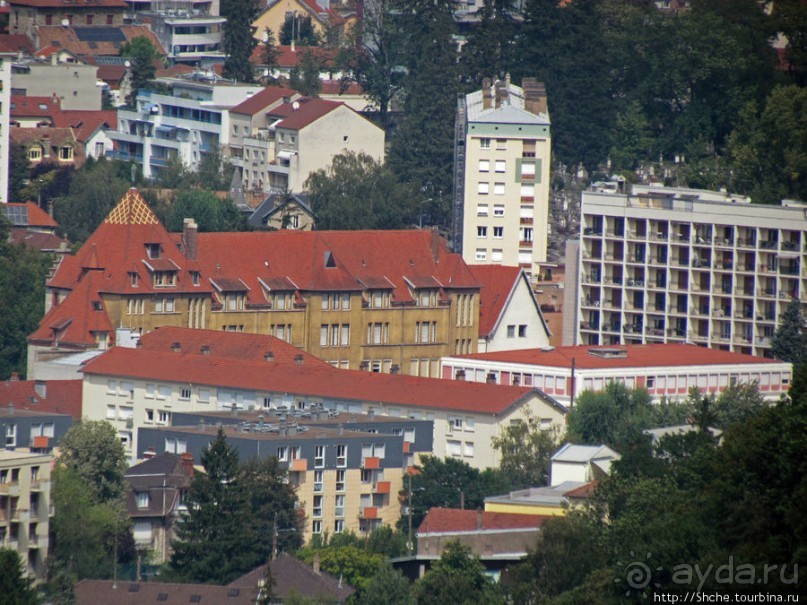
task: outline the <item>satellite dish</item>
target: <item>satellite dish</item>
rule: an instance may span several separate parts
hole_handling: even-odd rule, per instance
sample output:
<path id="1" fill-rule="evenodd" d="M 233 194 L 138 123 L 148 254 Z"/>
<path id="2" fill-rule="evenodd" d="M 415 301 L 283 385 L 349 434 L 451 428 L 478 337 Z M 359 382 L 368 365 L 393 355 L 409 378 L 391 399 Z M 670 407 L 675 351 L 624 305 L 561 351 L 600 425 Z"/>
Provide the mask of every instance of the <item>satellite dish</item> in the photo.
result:
<path id="1" fill-rule="evenodd" d="M 301 104 L 297 101 L 294 101 L 292 104 L 293 110 L 295 110 L 299 109 L 300 105 Z"/>
<path id="2" fill-rule="evenodd" d="M 131 62 L 128 60 L 127 59 L 124 63 L 124 65 L 127 69 L 131 67 Z"/>

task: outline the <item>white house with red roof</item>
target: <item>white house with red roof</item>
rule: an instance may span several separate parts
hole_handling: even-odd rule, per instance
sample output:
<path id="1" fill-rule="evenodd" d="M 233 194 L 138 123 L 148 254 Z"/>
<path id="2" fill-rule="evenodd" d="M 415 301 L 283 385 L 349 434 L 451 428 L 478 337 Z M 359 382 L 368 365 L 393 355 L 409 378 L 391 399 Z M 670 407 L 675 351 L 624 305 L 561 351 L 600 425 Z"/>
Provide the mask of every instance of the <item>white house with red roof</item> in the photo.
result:
<path id="1" fill-rule="evenodd" d="M 315 98 L 301 97 L 295 92 L 285 88 L 269 87 L 230 110 L 232 133 L 228 151 L 242 169 L 243 189 L 270 193 L 303 191 L 305 181 L 312 172 L 328 168 L 335 155 L 346 152 L 364 153 L 379 161 L 383 161 L 385 135 L 383 130 L 343 103 Z"/>
<path id="2" fill-rule="evenodd" d="M 491 352 L 535 347 L 539 348 L 548 346 L 551 333 L 541 311 L 525 270 L 519 267 L 511 267 L 500 265 L 469 265 L 471 272 L 481 284 L 480 295 L 478 352 Z M 471 351 L 455 351 L 460 354 L 466 354 Z"/>
<path id="3" fill-rule="evenodd" d="M 773 402 L 788 392 L 792 377 L 792 363 L 687 344 L 647 344 L 618 346 L 567 346 L 473 354 L 443 358 L 441 364 L 442 376 L 447 379 L 520 385 L 538 388 L 560 401 L 569 404 L 583 391 L 600 391 L 610 381 L 622 382 L 629 388 L 644 387 L 656 403 L 662 399 L 684 399 L 691 388 L 698 388 L 704 393 L 717 395 L 733 384 L 757 383 L 764 398 Z"/>
<path id="4" fill-rule="evenodd" d="M 343 412 L 364 413 L 434 421 L 433 455 L 457 457 L 478 468 L 498 465 L 498 457 L 490 441 L 505 427 L 531 413 L 546 430 L 563 427 L 566 408 L 535 388 L 470 383 L 339 369 L 271 336 L 164 327 L 143 336 L 137 348 L 115 347 L 93 359 L 83 367 L 83 413 L 88 419 L 107 419 L 115 425 L 130 456 L 137 450 L 137 429 L 159 419 L 169 426 L 172 413 L 288 406 L 301 410 L 314 406 Z"/>

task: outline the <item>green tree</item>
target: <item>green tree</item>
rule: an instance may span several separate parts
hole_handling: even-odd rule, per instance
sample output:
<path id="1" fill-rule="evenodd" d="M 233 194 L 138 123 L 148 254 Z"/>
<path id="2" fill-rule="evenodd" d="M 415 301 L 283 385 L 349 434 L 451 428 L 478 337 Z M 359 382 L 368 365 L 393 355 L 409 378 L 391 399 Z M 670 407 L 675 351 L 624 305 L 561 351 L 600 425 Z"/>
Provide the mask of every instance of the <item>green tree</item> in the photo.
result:
<path id="1" fill-rule="evenodd" d="M 320 77 L 320 73 L 323 67 L 323 61 L 309 48 L 302 52 L 300 64 L 292 69 L 289 79 L 289 86 L 293 89 L 298 91 L 305 96 L 314 97 L 318 97 L 321 90 L 322 84 Z"/>
<path id="2" fill-rule="evenodd" d="M 394 569 L 391 565 L 382 564 L 376 574 L 370 578 L 363 589 L 356 598 L 356 605 L 416 605 L 410 582 L 399 571 Z"/>
<path id="3" fill-rule="evenodd" d="M 631 170 L 637 167 L 642 161 L 652 157 L 654 139 L 651 135 L 647 118 L 638 102 L 632 102 L 625 107 L 617 114 L 614 132 L 613 145 L 609 153 L 613 168 L 617 170 L 624 169 Z"/>
<path id="4" fill-rule="evenodd" d="M 184 218 L 194 218 L 201 232 L 237 231 L 246 229 L 245 219 L 230 198 L 220 200 L 213 192 L 195 189 L 180 191 L 174 201 L 167 209 L 167 213 L 164 219 L 164 224 L 169 231 L 177 232 L 182 231 Z"/>
<path id="5" fill-rule="evenodd" d="M 25 577 L 23 570 L 23 563 L 19 555 L 16 551 L 6 548 L 0 548 L 0 594 L 3 602 L 12 605 L 36 605 L 38 601 L 37 596 L 30 578 Z"/>
<path id="6" fill-rule="evenodd" d="M 128 106 L 135 106 L 138 92 L 154 79 L 156 74 L 156 63 L 162 58 L 158 50 L 147 36 L 137 36 L 130 41 L 122 44 L 119 51 L 120 56 L 127 58 L 131 65 L 131 91 L 126 100 Z"/>
<path id="7" fill-rule="evenodd" d="M 261 56 L 267 71 L 267 74 L 264 79 L 264 84 L 269 85 L 275 85 L 279 82 L 273 74 L 278 67 L 278 62 L 280 55 L 280 50 L 276 47 L 275 35 L 271 28 L 266 27 L 263 36 L 264 37 Z"/>
<path id="8" fill-rule="evenodd" d="M 315 556 L 319 556 L 321 569 L 337 577 L 343 578 L 345 582 L 360 591 L 365 589 L 384 563 L 381 555 L 366 550 L 354 544 L 337 545 L 327 545 L 322 548 L 304 548 L 297 555 L 308 564 L 312 564 Z"/>
<path id="9" fill-rule="evenodd" d="M 421 194 L 425 202 L 424 223 L 445 226 L 450 218 L 450 205 L 452 186 L 454 124 L 458 89 L 457 50 L 453 40 L 454 30 L 453 3 L 448 0 L 412 0 L 400 16 L 404 31 L 408 32 L 407 43 L 404 48 L 403 65 L 407 70 L 404 86 L 405 90 L 404 117 L 391 143 L 389 154 L 389 165 L 400 181 L 412 184 Z"/>
<path id="10" fill-rule="evenodd" d="M 28 178 L 29 170 L 29 162 L 27 152 L 23 145 L 16 143 L 12 143 L 9 148 L 8 169 L 8 188 L 6 202 L 23 202 L 22 191 Z"/>
<path id="11" fill-rule="evenodd" d="M 477 557 L 472 554 L 470 548 L 456 541 L 447 544 L 439 560 L 434 563 L 432 567 L 415 585 L 415 593 L 419 605 L 462 605 L 481 604 L 490 605 L 504 603 L 493 584 L 484 573 L 484 568 Z"/>
<path id="12" fill-rule="evenodd" d="M 299 16 L 295 13 L 287 16 L 281 28 L 280 35 L 280 43 L 283 45 L 291 45 L 293 40 L 297 46 L 318 46 L 320 43 L 320 38 L 313 26 L 311 17 L 307 15 L 303 16 Z"/>
<path id="13" fill-rule="evenodd" d="M 641 432 L 653 424 L 653 415 L 650 396 L 645 389 L 629 389 L 621 382 L 612 381 L 608 383 L 603 391 L 599 392 L 586 391 L 580 394 L 568 417 L 568 430 L 570 439 L 587 444 L 605 444 L 618 449 L 637 437 Z"/>
<path id="14" fill-rule="evenodd" d="M 415 197 L 411 186 L 398 183 L 391 170 L 365 153 L 346 152 L 335 156 L 327 170 L 321 169 L 314 172 L 309 176 L 305 184 L 312 208 L 317 216 L 317 229 L 400 229 L 411 225 L 415 220 Z"/>
<path id="15" fill-rule="evenodd" d="M 766 99 L 762 111 L 757 110 L 759 106 L 754 100 L 742 109 L 738 123 L 729 140 L 730 163 L 733 173 L 732 187 L 742 193 L 749 194 L 754 201 L 765 203 L 778 203 L 782 198 L 807 199 L 807 114 L 807 89 L 792 85 L 775 87 Z"/>
<path id="16" fill-rule="evenodd" d="M 518 39 L 520 34 L 519 20 L 523 17 L 518 11 L 518 4 L 507 0 L 493 0 L 485 2 L 477 12 L 479 20 L 470 30 L 460 56 L 461 77 L 469 90 L 478 90 L 484 78 L 497 77 L 502 78 L 516 67 Z"/>
<path id="17" fill-rule="evenodd" d="M 189 510 L 177 529 L 177 539 L 166 576 L 175 581 L 224 584 L 260 565 L 270 557 L 274 534 L 277 530 L 278 550 L 293 550 L 300 544 L 301 528 L 295 510 L 296 497 L 276 459 L 241 464 L 237 450 L 227 442 L 224 432 L 220 429 L 216 438 L 202 451 L 201 462 L 206 472 L 194 475 L 187 497 Z"/>
<path id="18" fill-rule="evenodd" d="M 771 353 L 776 358 L 797 365 L 807 361 L 807 336 L 803 331 L 805 320 L 801 307 L 801 302 L 797 299 L 793 299 L 786 308 L 781 321 L 774 334 L 771 345 Z"/>
<path id="19" fill-rule="evenodd" d="M 90 489 L 90 497 L 97 502 L 115 501 L 122 498 L 126 485 L 124 475 L 128 467 L 124 449 L 116 429 L 107 421 L 84 420 L 72 426 L 60 441 L 60 463 L 75 470 Z"/>
<path id="20" fill-rule="evenodd" d="M 234 170 L 234 167 L 228 158 L 224 156 L 219 148 L 215 148 L 209 152 L 203 154 L 200 160 L 198 168 L 195 174 L 195 181 L 202 189 L 213 191 L 225 191 L 229 190 Z"/>
<path id="21" fill-rule="evenodd" d="M 768 405 L 759 390 L 757 382 L 749 383 L 732 384 L 719 394 L 714 404 L 715 425 L 719 428 L 726 428 L 739 423 L 744 423 L 757 414 Z"/>
<path id="22" fill-rule="evenodd" d="M 252 23 L 258 15 L 258 4 L 250 0 L 222 0 L 221 5 L 221 16 L 225 17 L 226 21 L 223 27 L 223 46 L 226 56 L 222 73 L 224 77 L 247 83 L 254 82 L 254 73 L 250 59 L 257 42 L 253 35 Z"/>
<path id="23" fill-rule="evenodd" d="M 538 421 L 530 411 L 526 410 L 523 418 L 511 423 L 500 431 L 499 435 L 493 437 L 492 442 L 493 448 L 500 453 L 499 472 L 508 479 L 514 489 L 548 485 L 551 457 L 559 445 L 558 435 L 554 431 L 542 430 Z"/>
<path id="24" fill-rule="evenodd" d="M 8 241 L 9 235 L 9 224 L 4 214 L 0 213 L 0 306 L 4 311 L 3 320 L 0 324 L 0 380 L 8 379 L 14 371 L 24 377 L 26 373 L 27 361 L 27 336 L 35 330 L 44 313 L 45 291 L 44 284 L 52 261 L 49 257 L 21 244 L 15 245 Z"/>
<path id="25" fill-rule="evenodd" d="M 168 159 L 165 166 L 161 167 L 157 175 L 154 183 L 156 187 L 168 189 L 188 189 L 195 185 L 197 181 L 197 175 L 189 169 L 179 157 L 173 157 Z"/>
<path id="26" fill-rule="evenodd" d="M 88 238 L 117 203 L 131 185 L 129 165 L 103 158 L 95 162 L 89 162 L 76 172 L 70 184 L 69 192 L 66 196 L 54 199 L 54 213 L 56 221 L 60 224 L 60 230 L 72 243 L 79 244 Z"/>

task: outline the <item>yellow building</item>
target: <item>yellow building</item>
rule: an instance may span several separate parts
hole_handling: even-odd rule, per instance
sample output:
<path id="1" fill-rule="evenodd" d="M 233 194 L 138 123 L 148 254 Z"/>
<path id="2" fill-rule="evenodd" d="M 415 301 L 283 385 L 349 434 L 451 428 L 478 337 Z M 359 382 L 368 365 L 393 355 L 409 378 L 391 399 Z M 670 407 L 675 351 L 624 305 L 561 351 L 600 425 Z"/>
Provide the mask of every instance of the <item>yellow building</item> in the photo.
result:
<path id="1" fill-rule="evenodd" d="M 263 11 L 252 23 L 254 37 L 262 41 L 267 28 L 271 29 L 274 34 L 274 43 L 279 44 L 280 32 L 286 20 L 290 18 L 299 19 L 310 18 L 313 29 L 323 41 L 329 40 L 337 42 L 343 39 L 347 31 L 355 24 L 356 18 L 355 10 L 350 8 L 349 3 L 345 2 L 330 2 L 331 7 L 327 9 L 322 7 L 314 0 L 275 0 L 267 3 L 267 7 Z"/>
<path id="2" fill-rule="evenodd" d="M 77 253 L 64 258 L 47 284 L 45 317 L 29 339 L 29 372 L 34 376 L 37 364 L 72 352 L 108 348 L 115 340 L 115 330 L 124 327 L 141 334 L 163 326 L 202 328 L 273 335 L 340 368 L 438 377 L 440 358 L 457 350 L 476 352 L 479 329 L 479 284 L 459 255 L 449 252 L 447 242 L 431 231 L 290 231 L 239 233 L 198 233 L 195 223 L 187 220 L 183 234 L 169 234 L 136 190 L 131 188 Z"/>

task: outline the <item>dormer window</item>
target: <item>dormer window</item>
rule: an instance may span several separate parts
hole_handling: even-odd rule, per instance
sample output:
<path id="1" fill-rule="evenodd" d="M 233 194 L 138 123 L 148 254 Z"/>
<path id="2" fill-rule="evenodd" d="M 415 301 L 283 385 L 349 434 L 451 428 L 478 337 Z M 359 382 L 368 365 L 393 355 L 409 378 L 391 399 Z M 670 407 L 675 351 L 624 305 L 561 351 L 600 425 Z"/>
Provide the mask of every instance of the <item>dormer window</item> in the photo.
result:
<path id="1" fill-rule="evenodd" d="M 437 290 L 419 290 L 417 296 L 417 302 L 418 306 L 423 307 L 432 307 L 437 305 Z"/>
<path id="2" fill-rule="evenodd" d="M 161 245 L 158 243 L 146 243 L 146 251 L 149 259 L 155 259 L 160 258 L 161 254 Z"/>
<path id="3" fill-rule="evenodd" d="M 176 271 L 155 271 L 153 275 L 153 282 L 155 287 L 171 287 L 176 286 Z"/>
<path id="4" fill-rule="evenodd" d="M 129 274 L 130 278 L 130 283 L 132 287 L 138 287 L 139 285 L 139 277 L 138 273 L 134 272 L 130 272 Z"/>
<path id="5" fill-rule="evenodd" d="M 102 303 L 99 301 L 93 301 L 92 304 L 93 310 L 96 311 L 102 311 Z"/>
<path id="6" fill-rule="evenodd" d="M 191 271 L 191 275 L 192 283 L 195 287 L 200 285 L 200 273 L 196 271 Z"/>

